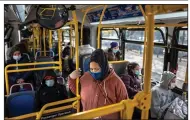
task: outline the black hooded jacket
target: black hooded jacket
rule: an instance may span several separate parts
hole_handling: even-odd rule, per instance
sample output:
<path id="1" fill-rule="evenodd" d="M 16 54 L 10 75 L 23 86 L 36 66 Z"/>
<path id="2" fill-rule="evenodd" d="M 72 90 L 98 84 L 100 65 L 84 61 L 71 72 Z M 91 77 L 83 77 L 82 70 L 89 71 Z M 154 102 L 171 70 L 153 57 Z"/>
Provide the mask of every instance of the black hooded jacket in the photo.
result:
<path id="1" fill-rule="evenodd" d="M 67 99 L 68 97 L 66 89 L 66 87 L 57 83 L 57 80 L 55 72 L 52 70 L 49 70 L 45 71 L 45 73 L 44 78 L 43 77 L 42 83 L 40 87 L 36 93 L 36 108 L 38 112 L 45 104 L 61 100 Z M 54 86 L 50 87 L 48 87 L 45 83 L 45 79 L 44 79 L 46 76 L 53 76 L 55 81 Z"/>

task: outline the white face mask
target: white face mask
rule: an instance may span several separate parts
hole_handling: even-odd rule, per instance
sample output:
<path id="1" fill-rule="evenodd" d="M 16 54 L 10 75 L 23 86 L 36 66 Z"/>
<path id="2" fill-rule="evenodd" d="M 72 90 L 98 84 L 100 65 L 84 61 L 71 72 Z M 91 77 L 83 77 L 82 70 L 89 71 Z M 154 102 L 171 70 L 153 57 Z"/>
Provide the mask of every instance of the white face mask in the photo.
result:
<path id="1" fill-rule="evenodd" d="M 21 59 L 21 55 L 17 56 L 13 56 L 13 59 L 17 61 L 19 61 Z"/>
<path id="2" fill-rule="evenodd" d="M 52 87 L 54 84 L 54 80 L 46 80 L 45 83 L 48 87 Z"/>
<path id="3" fill-rule="evenodd" d="M 171 83 L 169 87 L 169 89 L 171 89 L 175 88 L 176 84 L 175 83 Z"/>

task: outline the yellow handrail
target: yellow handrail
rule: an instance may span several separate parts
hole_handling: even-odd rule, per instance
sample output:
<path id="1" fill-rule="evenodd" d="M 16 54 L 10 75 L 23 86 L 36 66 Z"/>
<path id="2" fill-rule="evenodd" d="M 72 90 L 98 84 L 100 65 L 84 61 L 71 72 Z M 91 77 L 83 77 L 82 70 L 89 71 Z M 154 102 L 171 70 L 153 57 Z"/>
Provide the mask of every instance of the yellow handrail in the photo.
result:
<path id="1" fill-rule="evenodd" d="M 73 58 L 73 53 L 72 40 L 72 35 L 73 37 L 72 33 L 73 35 L 72 29 L 72 25 L 70 25 L 70 58 Z"/>
<path id="2" fill-rule="evenodd" d="M 80 96 L 78 97 L 72 98 L 64 100 L 54 102 L 46 104 L 45 104 L 37 114 L 36 119 L 40 119 L 42 115 L 46 108 L 57 105 L 66 103 L 71 102 L 77 100 L 81 99 L 80 98 Z M 68 108 L 71 108 L 73 106 L 66 107 L 65 105 L 66 109 Z"/>
<path id="3" fill-rule="evenodd" d="M 120 63 L 129 62 L 125 60 L 122 61 L 108 61 L 109 64 L 117 63 L 115 64 Z"/>
<path id="4" fill-rule="evenodd" d="M 45 34 L 46 29 L 44 27 L 43 29 L 43 42 L 44 52 L 44 56 L 46 56 L 46 40 L 45 37 L 46 39 Z"/>
<path id="5" fill-rule="evenodd" d="M 49 30 L 49 48 L 51 51 L 52 47 L 52 32 L 53 31 Z"/>
<path id="6" fill-rule="evenodd" d="M 79 56 L 78 45 L 79 47 L 78 38 L 78 23 L 76 13 L 76 11 L 72 11 L 73 21 L 75 24 L 74 23 L 75 29 L 75 50 L 76 64 L 76 70 L 80 69 L 79 68 Z M 79 78 L 77 78 L 76 81 L 76 96 L 79 97 L 80 96 L 79 93 Z M 77 100 L 78 104 L 77 102 L 77 112 L 81 111 L 80 110 L 80 104 L 79 100 Z"/>
<path id="7" fill-rule="evenodd" d="M 62 104 L 74 101 L 78 99 L 81 99 L 77 97 L 73 98 L 68 99 L 55 102 L 49 103 L 45 105 L 43 107 L 45 106 L 45 109 L 48 107 L 58 105 L 58 104 Z M 50 113 L 62 110 L 70 108 L 73 108 L 73 105 L 66 105 L 68 106 L 64 106 L 56 108 L 48 109 L 49 110 L 43 110 L 41 109 L 44 114 Z M 7 119 L 14 119 L 12 120 L 17 119 L 24 119 L 37 116 L 37 115 L 41 113 L 39 112 L 41 111 L 32 113 L 19 116 L 10 118 Z"/>
<path id="8" fill-rule="evenodd" d="M 62 72 L 62 54 L 61 56 L 62 50 L 62 36 L 61 32 L 62 34 L 61 29 L 59 29 L 58 32 L 58 47 L 59 45 L 58 49 L 59 48 L 58 52 L 59 56 L 59 71 Z"/>
<path id="9" fill-rule="evenodd" d="M 51 69 L 58 69 L 58 67 L 51 67 L 37 68 L 24 69 L 16 70 L 8 70 L 9 67 L 26 66 L 36 65 L 40 65 L 43 64 L 41 65 L 48 64 L 59 64 L 59 62 L 39 62 L 37 63 L 28 63 L 14 64 L 7 65 L 5 68 L 5 77 L 6 91 L 6 95 L 9 95 L 9 86 L 8 73 L 15 72 L 31 71 L 36 70 Z"/>
<path id="10" fill-rule="evenodd" d="M 147 25 L 147 29 L 148 33 L 147 36 L 147 44 L 145 44 L 149 47 L 146 48 L 145 68 L 144 73 L 145 71 L 144 76 L 144 90 L 145 94 L 149 94 L 151 91 L 150 92 L 151 84 L 150 86 L 151 77 L 152 61 L 153 52 L 154 42 L 154 14 L 152 13 L 150 5 L 147 5 L 146 8 L 146 13 L 148 22 Z M 149 111 L 147 110 L 142 110 L 141 117 L 141 119 L 148 119 L 148 117 Z"/>
<path id="11" fill-rule="evenodd" d="M 104 5 L 104 8 L 101 14 L 99 23 L 98 28 L 97 42 L 98 45 L 97 46 L 98 50 L 100 47 L 100 34 L 101 24 L 105 11 L 107 7 L 107 5 Z"/>
<path id="12" fill-rule="evenodd" d="M 83 42 L 83 28 L 86 16 L 87 13 L 92 10 L 103 6 L 104 5 L 98 5 L 94 7 L 90 7 L 85 10 L 83 9 L 81 10 L 85 12 L 83 18 L 81 26 L 81 38 L 80 41 L 82 46 Z"/>
<path id="13" fill-rule="evenodd" d="M 76 114 L 60 117 L 54 119 L 60 120 L 58 119 L 67 119 L 65 120 L 72 119 L 90 119 L 101 116 L 117 112 L 124 110 L 125 107 L 124 106 L 123 102 L 121 102 L 119 103 L 107 106 L 94 109 L 83 112 L 81 112 Z"/>

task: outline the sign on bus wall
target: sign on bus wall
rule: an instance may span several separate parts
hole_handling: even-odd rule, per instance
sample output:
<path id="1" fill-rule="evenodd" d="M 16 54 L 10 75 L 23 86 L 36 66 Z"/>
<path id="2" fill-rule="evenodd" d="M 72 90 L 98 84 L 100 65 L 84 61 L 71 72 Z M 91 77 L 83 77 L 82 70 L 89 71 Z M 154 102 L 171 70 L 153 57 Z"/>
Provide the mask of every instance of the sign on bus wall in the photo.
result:
<path id="1" fill-rule="evenodd" d="M 105 13 L 104 14 L 103 20 L 102 21 L 110 20 L 114 20 L 119 19 L 128 18 L 142 16 L 141 10 L 140 9 L 138 5 L 137 5 L 131 4 L 133 5 L 117 5 L 106 9 Z M 102 10 L 94 11 L 96 12 L 91 12 L 87 14 L 88 17 L 91 22 L 97 22 L 99 21 L 103 8 Z M 143 7 L 144 9 L 144 6 Z"/>

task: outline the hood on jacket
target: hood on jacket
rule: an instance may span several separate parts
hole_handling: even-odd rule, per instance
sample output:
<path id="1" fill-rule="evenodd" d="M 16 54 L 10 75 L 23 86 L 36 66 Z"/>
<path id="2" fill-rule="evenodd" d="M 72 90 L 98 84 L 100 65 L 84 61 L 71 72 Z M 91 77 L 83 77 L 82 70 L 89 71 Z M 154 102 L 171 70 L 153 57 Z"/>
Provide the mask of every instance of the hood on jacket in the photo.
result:
<path id="1" fill-rule="evenodd" d="M 20 48 L 18 46 L 14 46 L 11 49 L 9 54 L 9 57 L 12 59 L 13 59 L 13 54 L 15 51 L 20 51 L 21 52 Z M 21 53 L 22 54 L 22 53 Z"/>
<path id="2" fill-rule="evenodd" d="M 50 79 L 54 79 L 55 83 L 54 82 L 54 87 L 57 83 L 57 81 L 56 72 L 55 74 L 54 70 L 45 70 L 44 72 L 44 76 L 42 81 L 42 85 L 46 85 L 45 82 L 45 81 Z"/>
<path id="3" fill-rule="evenodd" d="M 177 76 L 173 73 L 169 71 L 164 71 L 162 74 L 161 78 L 159 83 L 161 84 L 159 85 L 165 89 L 168 89 L 168 86 L 171 80 Z"/>
<path id="4" fill-rule="evenodd" d="M 90 58 L 90 62 L 94 62 L 98 63 L 101 69 L 101 76 L 100 80 L 102 81 L 103 80 L 108 76 L 109 72 L 109 66 L 107 58 L 105 53 L 102 49 L 98 49 L 96 50 L 92 53 Z"/>

